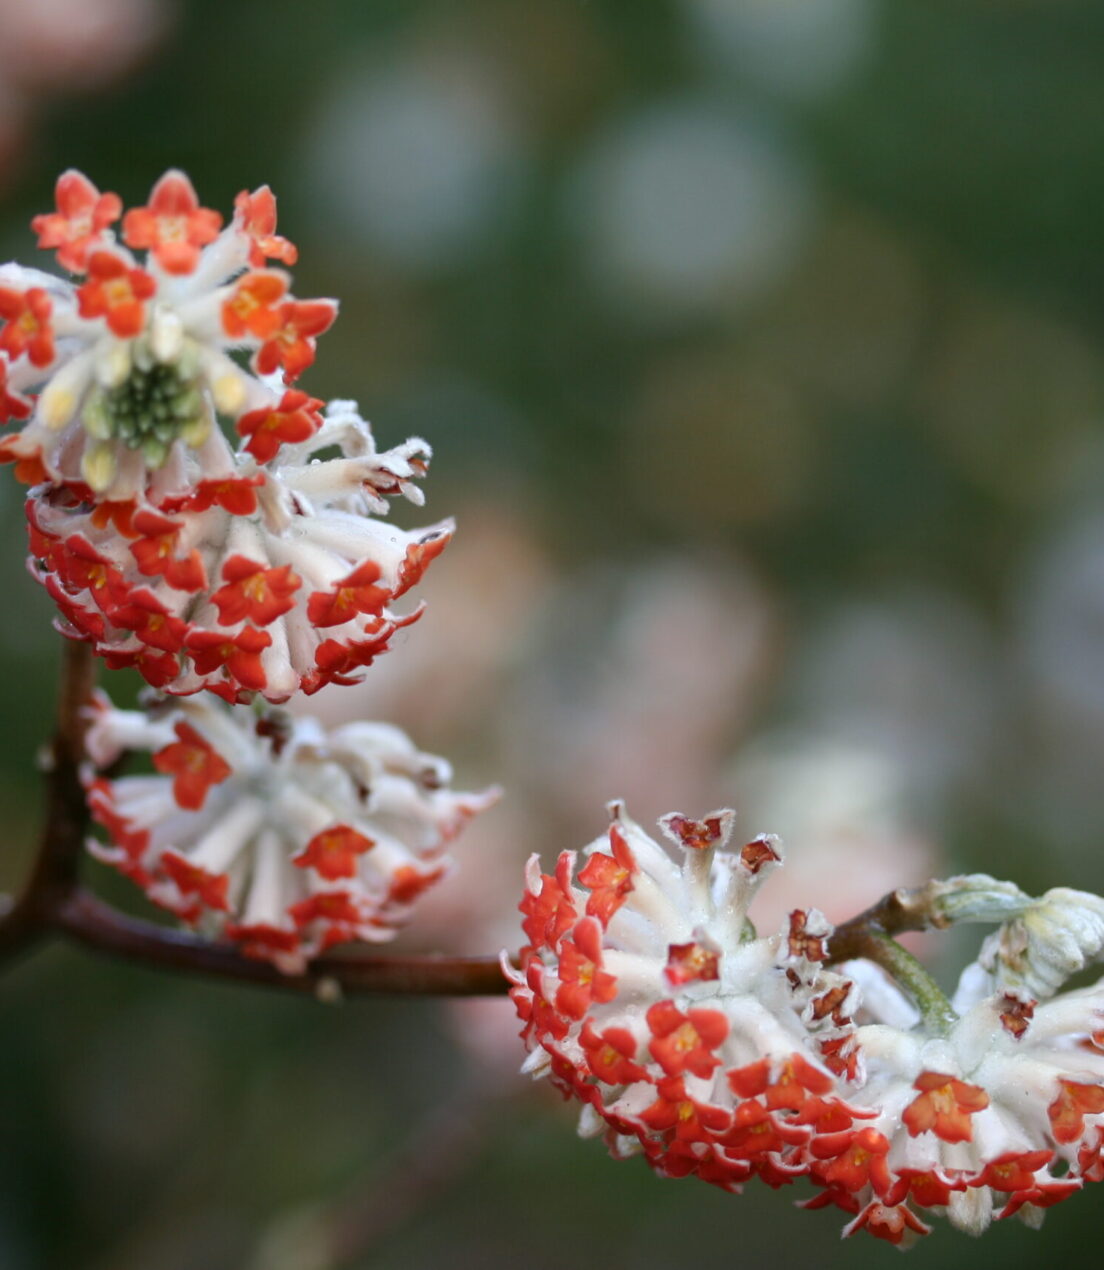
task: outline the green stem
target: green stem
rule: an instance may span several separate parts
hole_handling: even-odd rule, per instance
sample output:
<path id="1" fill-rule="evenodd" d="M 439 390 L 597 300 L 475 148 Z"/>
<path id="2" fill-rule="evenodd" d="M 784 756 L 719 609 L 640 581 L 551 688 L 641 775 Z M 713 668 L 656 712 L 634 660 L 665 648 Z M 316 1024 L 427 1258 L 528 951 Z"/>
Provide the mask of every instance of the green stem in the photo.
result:
<path id="1" fill-rule="evenodd" d="M 862 955 L 880 965 L 911 998 L 919 1010 L 926 1030 L 933 1035 L 946 1035 L 959 1019 L 940 987 L 917 959 L 903 947 L 883 931 L 872 930 L 866 933 Z"/>

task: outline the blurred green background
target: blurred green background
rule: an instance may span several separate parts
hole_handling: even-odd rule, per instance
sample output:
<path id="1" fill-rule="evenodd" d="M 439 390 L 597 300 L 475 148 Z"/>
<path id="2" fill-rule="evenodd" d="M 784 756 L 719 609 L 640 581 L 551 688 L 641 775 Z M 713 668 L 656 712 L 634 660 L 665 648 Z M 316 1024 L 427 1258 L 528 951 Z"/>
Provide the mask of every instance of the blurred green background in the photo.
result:
<path id="1" fill-rule="evenodd" d="M 1087 0 L 469 0 L 465 3 L 250 0 L 6 0 L 0 7 L 0 255 L 32 260 L 28 217 L 51 206 L 56 174 L 75 165 L 133 205 L 169 165 L 188 170 L 205 204 L 229 212 L 236 192 L 268 181 L 280 197 L 280 230 L 300 246 L 296 294 L 340 296 L 341 316 L 302 383 L 318 396 L 357 396 L 384 446 L 421 433 L 436 447 L 427 519 L 457 513 L 461 532 L 423 587 L 430 612 L 358 688 L 315 701 L 331 719 L 371 713 L 404 724 L 422 746 L 448 755 L 467 787 L 501 781 L 508 797 L 457 845 L 461 867 L 403 943 L 484 952 L 519 942 L 513 920 L 524 855 L 580 846 L 602 829 L 604 799 L 626 795 L 638 820 L 735 802 L 747 829 L 782 832 L 796 879 L 775 905 L 813 899 L 837 918 L 929 872 L 986 869 L 1030 887 L 1104 888 L 1104 253 L 1104 8 Z M 871 1239 L 839 1245 L 835 1213 L 794 1214 L 789 1193 L 728 1196 L 696 1182 L 667 1183 L 574 1137 L 574 1111 L 518 1077 L 508 1006 L 358 1000 L 336 1007 L 156 973 L 51 945 L 3 974 L 0 1262 L 2 1270 L 342 1270 L 346 1267 L 869 1265 L 895 1254 Z M 0 792 L 6 831 L 0 885 L 19 885 L 38 817 L 34 754 L 47 735 L 58 654 L 47 602 L 24 574 L 21 493 L 2 473 Z M 1057 1257 L 1095 1259 L 1101 1199 L 1090 1192 L 1053 1211 L 1038 1236 L 1011 1222 L 987 1235 L 983 1254 L 1009 1268 Z M 965 1267 L 979 1248 L 942 1227 L 911 1254 L 918 1264 Z M 91 864 L 95 886 L 136 913 L 143 903 Z M 129 700 L 135 684 L 112 674 L 111 692 Z"/>

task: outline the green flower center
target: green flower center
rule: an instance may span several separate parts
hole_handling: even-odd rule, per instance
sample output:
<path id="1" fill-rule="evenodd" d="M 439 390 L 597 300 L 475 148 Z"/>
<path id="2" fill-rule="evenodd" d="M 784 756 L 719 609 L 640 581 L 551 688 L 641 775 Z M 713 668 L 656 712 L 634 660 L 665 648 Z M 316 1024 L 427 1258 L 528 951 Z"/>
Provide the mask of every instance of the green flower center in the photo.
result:
<path id="1" fill-rule="evenodd" d="M 192 446 L 201 443 L 207 432 L 207 413 L 194 377 L 182 372 L 179 362 L 163 363 L 155 361 L 140 348 L 129 373 L 120 384 L 93 392 L 83 411 L 83 423 L 90 434 L 102 441 L 118 441 L 131 450 L 139 450 L 149 467 L 160 467 L 165 461 L 172 445 L 179 437 Z"/>

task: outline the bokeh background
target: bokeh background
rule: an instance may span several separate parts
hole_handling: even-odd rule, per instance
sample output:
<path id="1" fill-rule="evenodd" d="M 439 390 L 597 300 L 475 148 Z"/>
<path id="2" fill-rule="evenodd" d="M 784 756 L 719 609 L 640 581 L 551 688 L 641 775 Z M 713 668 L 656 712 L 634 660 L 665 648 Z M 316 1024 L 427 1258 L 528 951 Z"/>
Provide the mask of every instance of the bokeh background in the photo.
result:
<path id="1" fill-rule="evenodd" d="M 1092 0 L 317 0 L 0 0 L 0 258 L 32 256 L 28 217 L 51 206 L 54 179 L 70 165 L 136 203 L 167 166 L 185 167 L 207 205 L 229 211 L 236 191 L 269 181 L 280 196 L 280 228 L 301 247 L 296 293 L 340 296 L 343 312 L 303 382 L 316 395 L 358 397 L 383 446 L 420 433 L 435 446 L 428 519 L 456 513 L 461 532 L 421 589 L 431 610 L 359 688 L 314 699 L 329 718 L 387 717 L 451 760 L 468 788 L 500 782 L 508 796 L 457 844 L 462 865 L 402 943 L 482 953 L 515 944 L 521 859 L 581 845 L 603 829 L 605 800 L 623 795 L 638 820 L 734 803 L 746 831 L 780 831 L 789 846 L 788 880 L 763 897 L 767 920 L 810 898 L 837 918 L 930 873 L 986 869 L 1033 887 L 1104 889 L 1104 9 Z M 794 1214 L 791 1193 L 726 1196 L 694 1181 L 665 1182 L 574 1137 L 574 1111 L 520 1078 L 509 1005 L 358 1000 L 331 1007 L 237 986 L 173 978 L 51 945 L 0 978 L 0 1266 L 5 1270 L 354 1270 L 358 1267 L 628 1267 L 880 1264 L 895 1253 L 869 1239 L 839 1245 L 836 1213 Z M 47 603 L 24 574 L 20 489 L 1 473 L 0 885 L 18 886 L 37 818 L 34 754 L 47 735 L 58 654 Z M 1039 1236 L 1009 1222 L 988 1234 L 983 1254 L 1008 1267 L 1097 1256 L 1101 1196 L 1089 1193 L 1052 1212 Z M 944 1228 L 910 1254 L 918 1264 L 965 1267 L 980 1249 Z M 99 890 L 136 912 L 142 904 L 90 863 Z M 966 951 L 932 949 L 948 982 Z M 135 685 L 120 673 L 108 685 L 124 701 Z"/>

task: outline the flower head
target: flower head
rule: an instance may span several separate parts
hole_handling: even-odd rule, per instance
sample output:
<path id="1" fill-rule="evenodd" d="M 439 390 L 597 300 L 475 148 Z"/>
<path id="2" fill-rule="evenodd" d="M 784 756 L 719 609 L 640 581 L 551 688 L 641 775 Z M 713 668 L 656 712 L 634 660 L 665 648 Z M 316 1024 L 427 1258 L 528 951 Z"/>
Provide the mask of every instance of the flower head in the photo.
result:
<path id="1" fill-rule="evenodd" d="M 852 1128 L 853 1113 L 836 1093 L 836 1072 L 850 1063 L 853 993 L 850 982 L 822 967 L 829 927 L 815 910 L 797 911 L 780 934 L 756 939 L 747 920 L 747 908 L 759 884 L 781 860 L 780 845 L 765 835 L 734 851 L 726 849 L 734 814 L 721 810 L 697 820 L 675 814 L 660 821 L 676 859 L 613 804 L 609 834 L 588 847 L 580 870 L 574 853 L 562 854 L 553 875 L 542 874 L 534 856 L 521 906 L 528 940 L 513 991 L 530 1057 L 526 1066 L 584 1102 L 581 1132 L 605 1131 L 614 1154 L 642 1151 L 656 1171 L 669 1176 L 697 1175 L 730 1190 L 757 1174 L 775 1185 L 808 1171 L 810 1152 L 823 1135 Z"/>
<path id="2" fill-rule="evenodd" d="M 307 959 L 340 941 L 388 941 L 409 915 L 418 896 L 448 871 L 447 845 L 470 817 L 493 803 L 497 793 L 465 794 L 449 790 L 450 770 L 443 760 L 419 752 L 400 730 L 381 723 L 354 723 L 327 733 L 314 721 L 269 708 L 227 707 L 205 695 L 183 701 L 161 700 L 145 712 L 116 710 L 100 695 L 92 712 L 87 748 L 98 765 L 109 765 L 127 750 L 149 750 L 157 774 L 109 779 L 88 770 L 85 781 L 90 809 L 110 840 L 89 842 L 91 852 L 138 883 L 154 902 L 292 973 L 302 970 Z"/>
<path id="3" fill-rule="evenodd" d="M 870 940 L 923 1007 L 918 1011 L 880 968 L 862 960 L 826 969 L 831 928 L 814 909 L 795 909 L 782 933 L 757 939 L 745 916 L 754 890 L 781 859 L 777 842 L 766 835 L 727 852 L 732 812 L 665 817 L 660 826 L 683 855 L 679 863 L 614 806 L 609 836 L 587 847 L 582 868 L 568 851 L 548 875 L 531 859 L 521 910 L 527 940 L 512 988 L 529 1054 L 525 1066 L 584 1103 L 579 1132 L 603 1132 L 615 1156 L 643 1152 L 654 1169 L 667 1177 L 693 1175 L 733 1191 L 756 1175 L 773 1187 L 803 1177 L 820 1189 L 803 1207 L 837 1206 L 848 1214 L 847 1235 L 863 1230 L 903 1248 L 931 1229 L 925 1218 L 944 1214 L 959 1228 L 978 1234 L 995 1218 L 1015 1216 L 1037 1226 L 1046 1208 L 1104 1176 L 1104 983 L 1054 996 L 1062 978 L 1103 955 L 1099 899 L 1059 889 L 1034 902 L 1012 885 L 980 875 L 929 883 L 923 890 L 934 925 L 971 920 L 1004 923 L 965 974 L 952 1007 L 909 954 L 875 931 Z"/>
<path id="4" fill-rule="evenodd" d="M 878 1022 L 858 1027 L 856 1035 L 864 1074 L 842 1090 L 851 1104 L 874 1113 L 863 1132 L 877 1134 L 883 1163 L 878 1173 L 862 1176 L 847 1169 L 847 1160 L 861 1146 L 851 1131 L 823 1143 L 811 1173 L 831 1201 L 858 1215 L 845 1233 L 865 1227 L 877 1235 L 925 1233 L 916 1210 L 945 1214 L 955 1226 L 978 1235 L 994 1217 L 1018 1216 L 1036 1225 L 1044 1210 L 1102 1175 L 1101 1143 L 1104 1120 L 1104 1048 L 1091 1039 L 1104 1019 L 1104 987 L 1098 986 L 1041 1003 L 1016 993 L 998 993 L 975 1004 L 943 1035 L 921 1025 L 907 1031 Z M 875 1223 L 862 1215 L 877 1210 L 881 1215 Z M 885 1226 L 887 1213 L 898 1214 Z"/>
<path id="5" fill-rule="evenodd" d="M 1046 1209 L 1104 1175 L 1104 983 L 1062 994 L 1063 982 L 1104 954 L 1104 900 L 1086 893 L 1059 887 L 1034 900 L 1010 884 L 977 874 L 927 884 L 938 923 L 984 921 L 1002 923 L 963 972 L 952 1005 L 941 1018 L 916 1017 L 887 981 L 864 995 L 865 1012 L 872 1020 L 855 1031 L 859 1065 L 843 1092 L 851 1103 L 872 1113 L 869 1127 L 882 1136 L 885 1166 L 878 1178 L 851 1187 L 840 1186 L 838 1157 L 828 1154 L 811 1172 L 826 1189 L 824 1198 L 858 1215 L 844 1233 L 864 1228 L 883 1238 L 908 1240 L 927 1230 L 914 1210 L 945 1214 L 957 1227 L 977 1235 L 995 1218 L 1014 1216 L 1037 1226 Z M 844 1155 L 854 1146 L 842 1137 L 836 1145 Z"/>
<path id="6" fill-rule="evenodd" d="M 76 277 L 71 281 L 13 264 L 0 267 L 0 357 L 3 382 L 18 402 L 37 392 L 32 411 L 13 409 L 5 394 L 0 394 L 0 422 L 29 420 L 0 440 L 0 460 L 15 461 L 26 480 L 42 477 L 94 501 L 130 501 L 165 485 L 165 469 L 172 466 L 175 480 L 190 467 L 196 480 L 218 476 L 228 453 L 220 434 L 220 419 L 233 428 L 262 411 L 285 410 L 284 390 L 313 362 L 317 337 L 331 325 L 338 309 L 334 300 L 301 301 L 292 296 L 290 276 L 266 262 L 294 263 L 295 247 L 277 234 L 275 200 L 268 186 L 238 195 L 232 220 L 224 230 L 220 213 L 201 206 L 188 177 L 174 169 L 158 179 L 145 206 L 124 211 L 117 194 L 103 194 L 82 174 L 69 170 L 57 181 L 57 210 L 33 218 L 40 248 L 56 248 L 59 262 Z M 252 372 L 229 355 L 238 351 L 252 352 Z M 112 227 L 122 217 L 122 242 Z M 302 419 L 291 431 L 302 440 Z"/>

